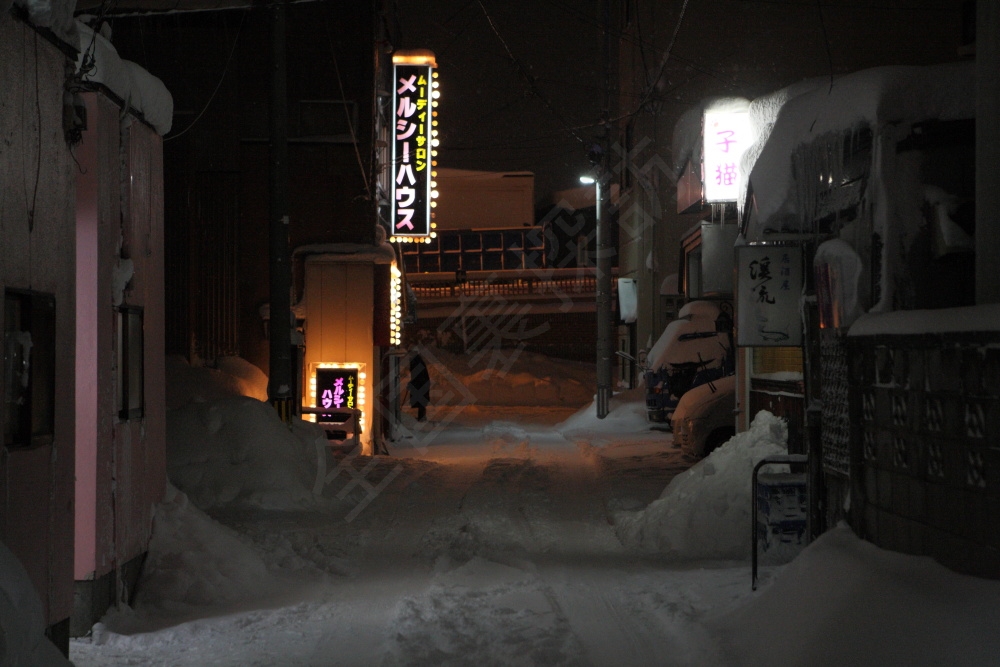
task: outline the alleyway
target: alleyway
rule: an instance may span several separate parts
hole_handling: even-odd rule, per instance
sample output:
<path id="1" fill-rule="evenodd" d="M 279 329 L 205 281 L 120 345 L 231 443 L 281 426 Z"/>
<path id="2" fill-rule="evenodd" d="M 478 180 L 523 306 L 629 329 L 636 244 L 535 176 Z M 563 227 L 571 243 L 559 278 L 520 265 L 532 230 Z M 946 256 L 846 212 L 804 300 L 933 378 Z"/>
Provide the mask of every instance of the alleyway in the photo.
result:
<path id="1" fill-rule="evenodd" d="M 72 641 L 71 657 L 79 667 L 130 665 L 190 666 L 545 665 L 886 665 L 995 665 L 1000 643 L 991 626 L 1000 595 L 996 582 L 955 575 L 931 560 L 885 551 L 859 540 L 846 525 L 829 531 L 788 565 L 763 567 L 758 592 L 751 592 L 748 560 L 719 560 L 724 553 L 744 552 L 747 451 L 764 451 L 775 419 L 766 417 L 696 466 L 672 445 L 669 435 L 649 430 L 640 399 L 615 398 L 610 418 L 598 422 L 588 409 L 467 406 L 461 411 L 438 405 L 422 425 L 405 418 L 409 434 L 390 445 L 393 456 L 369 459 L 336 453 L 321 442 L 299 450 L 265 426 L 276 418 L 269 407 L 252 400 L 194 405 L 191 413 L 175 413 L 175 423 L 193 420 L 213 433 L 228 433 L 228 445 L 202 434 L 193 439 L 201 453 L 214 446 L 223 456 L 174 470 L 186 481 L 201 480 L 202 490 L 188 485 L 212 519 L 174 488 L 160 505 L 145 571 L 131 607 L 108 614 L 87 637 Z M 251 442 L 244 450 L 231 449 L 232 441 Z"/>
<path id="2" fill-rule="evenodd" d="M 570 416 L 571 411 L 502 409 L 459 415 L 443 426 L 432 418 L 423 431 L 439 429 L 430 446 L 410 447 L 405 439 L 366 473 L 373 487 L 388 476 L 392 480 L 351 520 L 323 513 L 228 510 L 213 516 L 237 531 L 287 584 L 234 606 L 202 607 L 188 623 L 172 627 L 162 608 L 153 616 L 119 618 L 120 629 L 73 645 L 72 659 L 79 665 L 144 664 L 178 665 L 559 664 L 705 664 L 704 641 L 699 641 L 698 617 L 705 611 L 749 592 L 745 566 L 736 577 L 731 569 L 675 568 L 628 552 L 614 534 L 613 511 L 644 506 L 657 497 L 671 477 L 690 465 L 662 433 L 620 438 L 616 445 L 597 450 L 594 442 L 573 442 L 552 430 L 553 421 Z M 338 493 L 355 478 L 343 470 L 327 483 Z M 135 625 L 159 628 L 158 632 L 127 636 Z M 362 471 L 369 460 L 347 458 L 347 463 Z M 430 442 L 416 429 L 411 442 Z"/>

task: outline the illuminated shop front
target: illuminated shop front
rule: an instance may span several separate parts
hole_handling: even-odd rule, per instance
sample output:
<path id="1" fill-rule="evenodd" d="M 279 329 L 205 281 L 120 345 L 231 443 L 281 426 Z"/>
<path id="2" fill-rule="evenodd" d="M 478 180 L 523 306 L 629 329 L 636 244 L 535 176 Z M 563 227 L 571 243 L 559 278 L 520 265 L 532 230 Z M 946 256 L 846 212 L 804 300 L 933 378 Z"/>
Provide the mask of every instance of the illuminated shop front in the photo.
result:
<path id="1" fill-rule="evenodd" d="M 304 348 L 301 368 L 303 417 L 314 422 L 342 422 L 350 414 L 358 427 L 360 448 L 367 453 L 380 436 L 374 408 L 383 379 L 380 370 L 383 351 L 398 342 L 400 327 L 400 276 L 394 265 L 394 252 L 388 243 L 377 246 L 345 244 L 299 248 L 299 254 L 305 255 L 303 294 L 295 309 L 302 322 Z"/>

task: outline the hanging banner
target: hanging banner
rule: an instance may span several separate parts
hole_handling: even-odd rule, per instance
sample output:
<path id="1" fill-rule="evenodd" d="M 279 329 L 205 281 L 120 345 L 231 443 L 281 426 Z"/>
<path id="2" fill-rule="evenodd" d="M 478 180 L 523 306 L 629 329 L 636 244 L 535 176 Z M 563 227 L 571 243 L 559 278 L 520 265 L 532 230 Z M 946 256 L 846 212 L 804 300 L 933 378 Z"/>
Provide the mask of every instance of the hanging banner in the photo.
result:
<path id="1" fill-rule="evenodd" d="M 736 247 L 737 277 L 737 344 L 741 346 L 761 347 L 774 346 L 801 346 L 803 341 L 800 305 L 803 282 L 801 248 L 796 245 L 749 245 Z"/>
<path id="2" fill-rule="evenodd" d="M 433 185 L 432 171 L 436 130 L 432 129 L 435 113 L 436 83 L 434 79 L 434 59 L 423 52 L 415 55 L 403 52 L 394 56 L 393 112 L 391 170 L 390 176 L 392 235 L 395 240 L 422 240 L 432 236 L 432 205 Z"/>

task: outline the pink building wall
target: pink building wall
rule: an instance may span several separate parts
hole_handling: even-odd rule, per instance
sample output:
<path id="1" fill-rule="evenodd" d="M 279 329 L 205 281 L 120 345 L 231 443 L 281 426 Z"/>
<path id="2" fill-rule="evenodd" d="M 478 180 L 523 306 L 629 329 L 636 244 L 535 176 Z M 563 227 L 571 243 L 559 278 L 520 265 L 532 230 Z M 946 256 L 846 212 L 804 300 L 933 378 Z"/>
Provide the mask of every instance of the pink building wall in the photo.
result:
<path id="1" fill-rule="evenodd" d="M 77 581 L 93 580 L 114 571 L 147 550 L 152 522 L 152 509 L 165 491 L 165 373 L 163 323 L 163 265 L 162 140 L 151 128 L 129 116 L 121 120 L 118 105 L 99 92 L 84 93 L 89 125 L 76 156 L 81 165 L 77 179 L 77 297 L 79 306 L 77 324 L 77 383 L 76 530 L 74 577 Z M 143 308 L 144 366 L 144 416 L 123 420 L 117 412 L 117 359 L 116 308 L 119 303 Z M 135 272 L 123 290 L 116 278 L 130 261 Z"/>
<path id="2" fill-rule="evenodd" d="M 0 539 L 21 560 L 40 596 L 48 626 L 68 620 L 73 606 L 73 568 L 75 384 L 74 345 L 75 312 L 74 231 L 75 214 L 74 177 L 77 169 L 62 130 L 66 55 L 7 11 L 0 14 L 0 164 L 0 298 L 6 288 L 52 294 L 55 298 L 56 332 L 54 431 L 51 444 L 4 450 L 0 456 Z M 0 383 L 0 406 L 5 391 Z"/>

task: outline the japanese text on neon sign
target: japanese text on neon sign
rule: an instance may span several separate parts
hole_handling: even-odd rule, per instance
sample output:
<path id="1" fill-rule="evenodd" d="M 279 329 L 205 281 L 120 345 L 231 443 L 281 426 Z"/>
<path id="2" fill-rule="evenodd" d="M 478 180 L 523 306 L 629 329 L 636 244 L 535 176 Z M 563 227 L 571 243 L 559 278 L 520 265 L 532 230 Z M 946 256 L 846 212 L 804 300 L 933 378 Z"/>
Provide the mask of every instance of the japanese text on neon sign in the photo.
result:
<path id="1" fill-rule="evenodd" d="M 352 409 L 356 408 L 358 373 L 357 369 L 343 368 L 341 369 L 319 369 L 316 374 L 316 381 L 319 403 L 318 407 L 326 409 Z"/>
<path id="2" fill-rule="evenodd" d="M 704 116 L 704 193 L 706 202 L 734 201 L 739 197 L 740 169 L 740 162 L 743 155 L 754 139 L 748 113 L 744 112 L 715 112 L 707 111 Z"/>
<path id="3" fill-rule="evenodd" d="M 430 66 L 395 65 L 394 105 L 395 121 L 393 129 L 392 181 L 393 233 L 398 236 L 426 236 L 430 234 L 430 170 L 432 105 L 431 100 L 431 70 Z"/>

